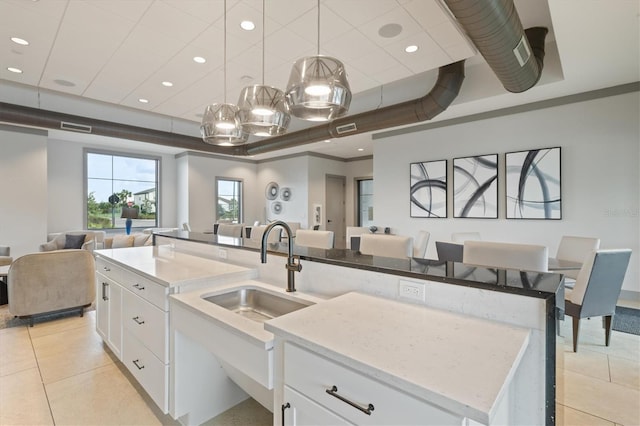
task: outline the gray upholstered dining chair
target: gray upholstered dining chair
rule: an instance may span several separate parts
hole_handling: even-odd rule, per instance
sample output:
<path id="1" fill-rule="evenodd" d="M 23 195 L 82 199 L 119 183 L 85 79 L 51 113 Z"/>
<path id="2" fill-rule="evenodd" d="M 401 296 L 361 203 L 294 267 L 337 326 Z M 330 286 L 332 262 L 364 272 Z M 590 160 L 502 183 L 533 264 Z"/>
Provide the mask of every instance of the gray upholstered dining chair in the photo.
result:
<path id="1" fill-rule="evenodd" d="M 628 249 L 616 249 L 614 250 L 594 250 L 587 256 L 577 278 L 574 288 L 565 290 L 565 315 L 572 316 L 573 328 L 573 351 L 577 352 L 580 319 L 590 317 L 603 317 L 605 329 L 605 345 L 609 347 L 612 322 L 617 303 L 632 251 Z"/>
<path id="2" fill-rule="evenodd" d="M 0 266 L 4 266 L 9 265 L 11 264 L 13 259 L 10 255 L 10 247 L 6 246 L 0 246 Z"/>
<path id="3" fill-rule="evenodd" d="M 381 234 L 361 234 L 360 251 L 363 254 L 386 257 L 398 258 L 405 259 L 411 257 L 413 253 L 413 240 L 411 237 Z"/>
<path id="4" fill-rule="evenodd" d="M 568 236 L 562 236 L 558 249 L 556 253 L 556 259 L 583 263 L 587 257 L 594 250 L 599 249 L 600 243 L 600 238 Z M 572 288 L 575 284 L 579 271 L 580 270 L 563 270 L 562 272 L 565 277 L 565 287 Z"/>
<path id="5" fill-rule="evenodd" d="M 438 258 L 441 261 L 463 262 L 463 244 L 449 242 L 437 241 L 435 242 Z"/>
<path id="6" fill-rule="evenodd" d="M 426 258 L 427 249 L 430 236 L 430 234 L 428 231 L 420 230 L 415 238 L 413 246 L 413 258 Z"/>
<path id="7" fill-rule="evenodd" d="M 321 248 L 326 249 L 330 249 L 334 248 L 334 231 L 323 231 L 317 230 L 317 231 L 305 229 L 300 229 L 296 231 L 295 244 L 297 246 Z"/>

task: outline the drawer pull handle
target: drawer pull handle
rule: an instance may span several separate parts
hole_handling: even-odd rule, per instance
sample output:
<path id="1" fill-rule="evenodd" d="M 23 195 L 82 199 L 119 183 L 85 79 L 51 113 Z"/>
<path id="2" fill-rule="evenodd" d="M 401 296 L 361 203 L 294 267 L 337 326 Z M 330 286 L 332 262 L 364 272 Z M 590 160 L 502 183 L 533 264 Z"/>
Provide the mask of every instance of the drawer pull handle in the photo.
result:
<path id="1" fill-rule="evenodd" d="M 285 410 L 291 407 L 290 403 L 287 402 L 286 404 L 282 404 L 281 409 L 281 416 L 282 426 L 285 426 Z"/>
<path id="2" fill-rule="evenodd" d="M 104 266 L 103 269 L 104 271 L 109 272 L 112 270 L 106 266 Z"/>
<path id="3" fill-rule="evenodd" d="M 334 384 L 331 389 L 326 389 L 326 393 L 342 401 L 355 408 L 368 415 L 371 415 L 371 412 L 374 411 L 374 405 L 369 403 L 367 408 L 364 408 L 353 402 L 338 394 L 338 389 Z"/>
<path id="4" fill-rule="evenodd" d="M 138 359 L 132 361 L 133 363 L 139 370 L 144 369 L 144 365 L 140 365 L 140 360 Z"/>
<path id="5" fill-rule="evenodd" d="M 144 290 L 145 288 L 144 286 L 138 283 L 136 283 L 133 287 L 139 290 Z"/>
<path id="6" fill-rule="evenodd" d="M 141 325 L 145 323 L 145 321 L 144 320 L 140 321 L 139 318 L 141 317 L 137 316 L 132 318 L 137 324 Z"/>
<path id="7" fill-rule="evenodd" d="M 106 288 L 109 284 L 105 282 L 102 282 L 102 297 L 103 301 L 108 301 L 109 299 L 106 295 Z"/>

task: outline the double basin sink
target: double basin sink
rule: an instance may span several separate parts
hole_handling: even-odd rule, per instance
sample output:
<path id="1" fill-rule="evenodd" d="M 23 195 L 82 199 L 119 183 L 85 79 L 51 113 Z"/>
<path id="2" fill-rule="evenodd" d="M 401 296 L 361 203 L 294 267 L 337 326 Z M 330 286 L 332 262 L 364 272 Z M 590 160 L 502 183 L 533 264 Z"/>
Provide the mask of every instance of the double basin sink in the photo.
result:
<path id="1" fill-rule="evenodd" d="M 282 295 L 276 294 L 254 287 L 239 287 L 223 293 L 202 298 L 205 300 L 215 304 L 246 318 L 261 323 L 273 318 L 281 316 L 309 306 L 313 304 L 313 302 L 301 300 L 293 300 Z"/>

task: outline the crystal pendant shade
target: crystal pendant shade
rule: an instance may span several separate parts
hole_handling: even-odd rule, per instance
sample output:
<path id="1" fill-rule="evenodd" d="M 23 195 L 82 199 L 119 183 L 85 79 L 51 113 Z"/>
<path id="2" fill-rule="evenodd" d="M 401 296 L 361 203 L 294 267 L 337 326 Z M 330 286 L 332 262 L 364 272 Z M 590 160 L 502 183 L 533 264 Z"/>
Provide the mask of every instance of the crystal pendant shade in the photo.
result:
<path id="1" fill-rule="evenodd" d="M 286 104 L 284 92 L 272 86 L 260 85 L 247 86 L 241 91 L 238 103 L 239 112 L 238 117 L 245 132 L 258 136 L 272 136 L 284 134 L 286 132 L 290 122 L 290 113 Z"/>
<path id="2" fill-rule="evenodd" d="M 328 121 L 345 115 L 348 111 L 352 97 L 345 70 L 342 62 L 332 57 L 319 55 L 300 59 L 295 62 L 291 72 L 286 92 L 286 100 L 292 115 L 299 118 L 312 121 Z"/>
<path id="3" fill-rule="evenodd" d="M 200 127 L 201 134 L 204 142 L 213 145 L 228 146 L 242 144 L 247 142 L 249 134 L 244 131 L 240 123 L 238 116 L 238 107 L 232 104 L 222 103 L 216 103 L 207 106 Z"/>

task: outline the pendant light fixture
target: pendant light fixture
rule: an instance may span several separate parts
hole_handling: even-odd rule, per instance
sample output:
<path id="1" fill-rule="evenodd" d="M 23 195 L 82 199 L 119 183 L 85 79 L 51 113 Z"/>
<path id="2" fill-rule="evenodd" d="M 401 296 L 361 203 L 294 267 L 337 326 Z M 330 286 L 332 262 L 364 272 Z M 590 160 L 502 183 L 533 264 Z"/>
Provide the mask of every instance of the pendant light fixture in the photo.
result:
<path id="1" fill-rule="evenodd" d="M 244 131 L 257 136 L 272 136 L 284 134 L 287 130 L 290 120 L 290 115 L 283 91 L 274 87 L 265 85 L 265 0 L 262 1 L 262 84 L 245 87 L 241 92 L 238 102 L 239 111 L 238 115 Z"/>
<path id="2" fill-rule="evenodd" d="M 341 61 L 332 57 L 320 55 L 320 0 L 317 1 L 318 14 L 317 31 L 317 55 L 299 59 L 295 62 L 291 72 L 286 92 L 286 98 L 291 114 L 299 118 L 312 121 L 328 121 L 347 114 L 352 97 L 344 66 Z"/>
<path id="3" fill-rule="evenodd" d="M 225 0 L 224 3 L 224 55 L 223 59 L 224 79 L 224 103 L 215 103 L 207 106 L 204 113 L 200 129 L 204 142 L 213 145 L 229 146 L 243 144 L 248 140 L 248 134 L 242 128 L 238 115 L 238 106 L 227 103 L 227 9 Z"/>

